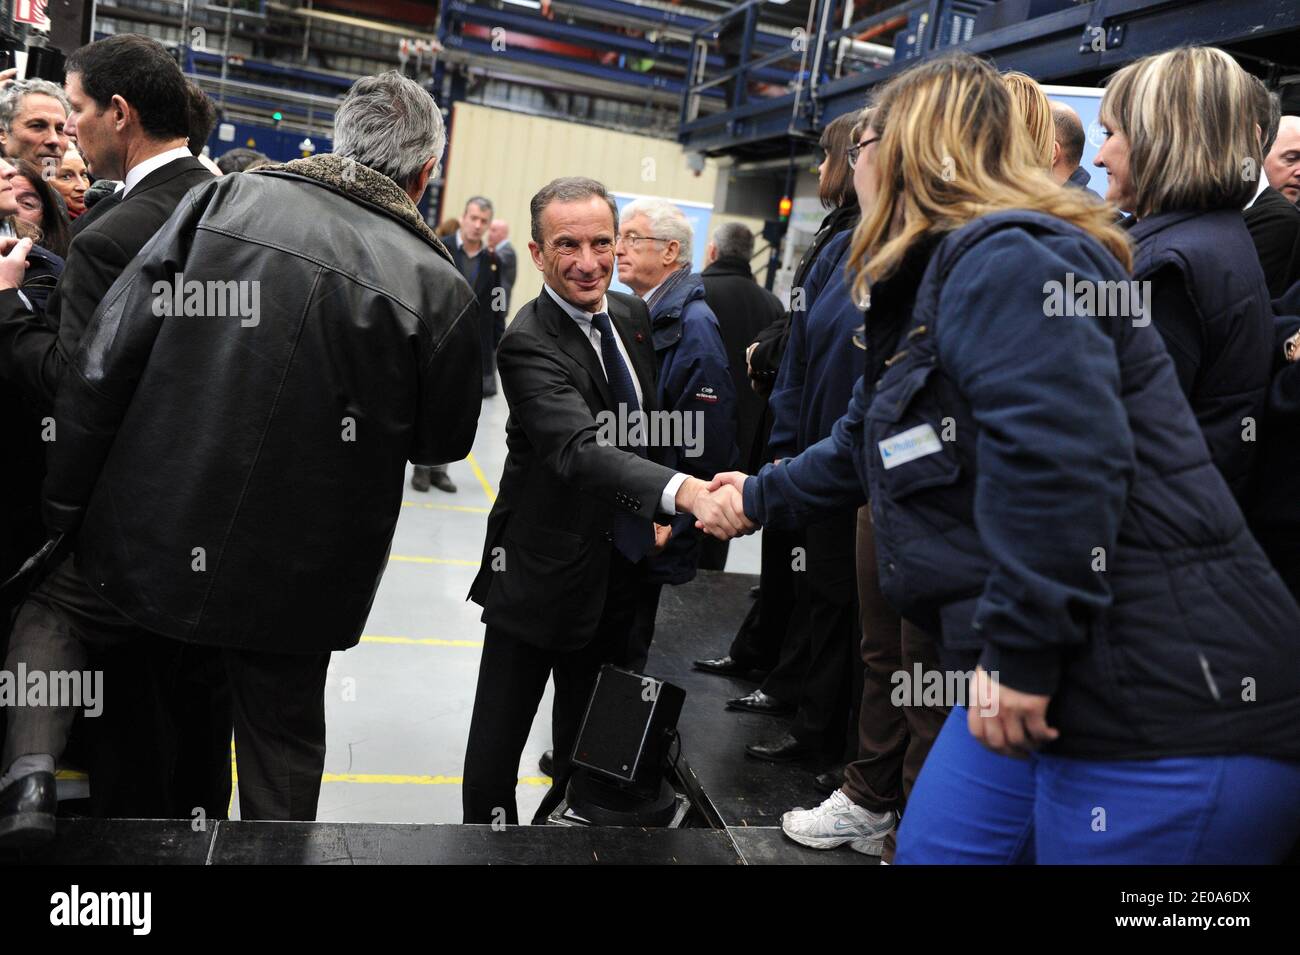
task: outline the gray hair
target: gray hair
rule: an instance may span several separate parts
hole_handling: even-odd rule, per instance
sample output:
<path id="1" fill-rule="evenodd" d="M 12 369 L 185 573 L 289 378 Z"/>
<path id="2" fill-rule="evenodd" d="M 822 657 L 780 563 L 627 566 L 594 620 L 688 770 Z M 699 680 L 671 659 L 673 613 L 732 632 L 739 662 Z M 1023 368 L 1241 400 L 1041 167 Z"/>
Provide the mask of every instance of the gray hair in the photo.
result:
<path id="1" fill-rule="evenodd" d="M 476 206 L 491 216 L 494 211 L 493 203 L 485 197 L 481 196 L 473 196 L 466 201 L 465 209 L 472 205 Z"/>
<path id="2" fill-rule="evenodd" d="M 56 84 L 43 79 L 26 79 L 10 83 L 0 94 L 0 129 L 9 132 L 26 96 L 32 94 L 39 94 L 52 97 L 60 103 L 66 114 L 70 111 L 70 105 L 64 90 Z"/>
<path id="3" fill-rule="evenodd" d="M 530 199 L 530 230 L 532 240 L 540 246 L 543 242 L 541 219 L 545 208 L 553 202 L 572 202 L 595 197 L 603 199 L 611 211 L 614 231 L 618 230 L 619 212 L 616 203 L 602 183 L 586 177 L 562 177 L 551 181 Z"/>
<path id="4" fill-rule="evenodd" d="M 753 256 L 755 239 L 752 231 L 740 222 L 729 222 L 718 227 L 713 234 L 713 242 L 719 257 L 738 258 L 748 262 Z"/>
<path id="5" fill-rule="evenodd" d="M 405 190 L 414 184 L 423 166 L 430 158 L 441 159 L 446 143 L 444 123 L 434 97 L 418 84 L 393 69 L 384 73 L 359 79 L 353 84 L 336 113 L 334 129 L 334 154 L 351 159 L 388 177 Z"/>
<path id="6" fill-rule="evenodd" d="M 652 235 L 665 240 L 676 240 L 679 244 L 679 251 L 675 263 L 688 265 L 691 261 L 691 249 L 693 233 L 690 223 L 679 208 L 666 200 L 651 197 L 634 200 L 623 209 L 623 220 L 627 221 L 638 216 L 645 216 L 649 223 Z"/>

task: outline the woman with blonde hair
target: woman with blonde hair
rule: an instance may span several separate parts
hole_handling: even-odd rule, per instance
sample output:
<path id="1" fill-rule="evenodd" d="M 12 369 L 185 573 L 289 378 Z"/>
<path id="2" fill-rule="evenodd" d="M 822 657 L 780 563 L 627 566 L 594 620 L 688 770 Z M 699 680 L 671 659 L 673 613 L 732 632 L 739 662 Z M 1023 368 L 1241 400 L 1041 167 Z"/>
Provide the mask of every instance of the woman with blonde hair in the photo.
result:
<path id="1" fill-rule="evenodd" d="M 828 509 L 870 501 L 883 593 L 905 618 L 939 634 L 949 672 L 977 665 L 970 683 L 942 680 L 955 705 L 922 770 L 899 828 L 897 862 L 1276 862 L 1300 833 L 1300 641 L 1298 609 L 1250 533 L 1225 481 L 1213 464 L 1157 330 L 1099 305 L 1098 291 L 1126 287 L 1130 249 L 1105 208 L 1055 184 L 1044 170 L 1000 76 L 985 62 L 958 54 L 925 62 L 899 75 L 882 90 L 865 160 L 875 201 L 856 232 L 850 269 L 871 301 L 870 322 L 900 307 L 906 317 L 879 381 L 865 375 L 830 438 L 752 478 L 733 473 L 714 478 L 729 525 L 803 523 Z M 922 691 L 915 686 L 899 703 L 913 706 Z"/>
<path id="2" fill-rule="evenodd" d="M 1213 459 L 1244 508 L 1249 506 L 1257 444 L 1249 430 L 1264 411 L 1273 355 L 1270 298 L 1261 265 L 1241 212 L 1258 190 L 1262 164 L 1250 76 L 1223 50 L 1190 46 L 1143 58 L 1125 67 L 1109 79 L 1099 114 L 1107 137 L 1093 162 L 1109 172 L 1107 200 L 1132 215 L 1128 232 L 1136 247 L 1134 274 L 1145 320 L 1152 321 L 1165 341 L 1183 389 L 1200 424 Z"/>
<path id="3" fill-rule="evenodd" d="M 1014 108 L 1027 129 L 1041 165 L 1050 170 L 1055 140 L 1055 129 L 1050 102 L 1039 84 L 1026 74 L 1016 71 L 1010 71 L 1002 74 L 1002 79 L 1012 97 Z"/>

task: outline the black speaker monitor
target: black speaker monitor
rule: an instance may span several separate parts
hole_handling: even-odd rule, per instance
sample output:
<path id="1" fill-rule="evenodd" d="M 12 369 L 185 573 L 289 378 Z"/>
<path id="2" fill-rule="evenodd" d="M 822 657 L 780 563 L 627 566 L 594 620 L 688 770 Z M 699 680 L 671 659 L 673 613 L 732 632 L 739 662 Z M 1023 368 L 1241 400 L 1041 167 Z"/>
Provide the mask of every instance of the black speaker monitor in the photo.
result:
<path id="1" fill-rule="evenodd" d="M 685 698 L 685 691 L 672 684 L 606 664 L 600 671 L 575 744 L 572 761 L 575 766 L 585 768 L 606 782 L 648 794 L 657 792 L 663 777 L 662 773 Z"/>

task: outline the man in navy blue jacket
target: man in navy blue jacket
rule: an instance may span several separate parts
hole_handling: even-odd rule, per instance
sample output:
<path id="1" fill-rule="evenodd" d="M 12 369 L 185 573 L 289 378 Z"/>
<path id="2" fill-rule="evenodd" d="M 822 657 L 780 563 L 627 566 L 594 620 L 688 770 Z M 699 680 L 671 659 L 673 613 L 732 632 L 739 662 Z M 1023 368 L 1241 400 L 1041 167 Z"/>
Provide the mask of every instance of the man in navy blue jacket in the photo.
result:
<path id="1" fill-rule="evenodd" d="M 735 407 L 736 394 L 717 318 L 706 302 L 703 280 L 691 271 L 691 225 L 679 209 L 664 200 L 649 198 L 635 201 L 624 208 L 616 252 L 620 280 L 648 303 L 658 368 L 658 404 L 664 413 L 650 438 L 661 447 L 657 460 L 677 471 L 705 479 L 737 463 Z M 695 577 L 702 537 L 690 515 L 678 515 L 656 553 L 642 561 L 636 620 L 629 636 L 625 666 L 640 672 L 646 666 L 662 585 L 685 583 Z"/>

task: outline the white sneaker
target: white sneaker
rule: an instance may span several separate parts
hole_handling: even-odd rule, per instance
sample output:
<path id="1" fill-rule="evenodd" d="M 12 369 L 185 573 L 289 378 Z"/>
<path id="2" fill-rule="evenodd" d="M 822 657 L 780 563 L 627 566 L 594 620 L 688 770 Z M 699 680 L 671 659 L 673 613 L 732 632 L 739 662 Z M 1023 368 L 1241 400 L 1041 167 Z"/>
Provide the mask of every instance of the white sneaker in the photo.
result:
<path id="1" fill-rule="evenodd" d="M 878 856 L 882 854 L 885 836 L 897 825 L 895 812 L 874 813 L 858 806 L 841 791 L 837 790 L 819 806 L 810 810 L 796 808 L 782 815 L 782 829 L 789 838 L 803 845 L 818 849 L 832 849 L 847 843 L 856 851 L 867 855 Z"/>

